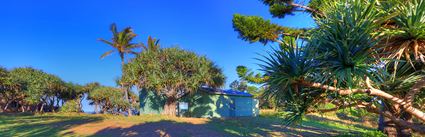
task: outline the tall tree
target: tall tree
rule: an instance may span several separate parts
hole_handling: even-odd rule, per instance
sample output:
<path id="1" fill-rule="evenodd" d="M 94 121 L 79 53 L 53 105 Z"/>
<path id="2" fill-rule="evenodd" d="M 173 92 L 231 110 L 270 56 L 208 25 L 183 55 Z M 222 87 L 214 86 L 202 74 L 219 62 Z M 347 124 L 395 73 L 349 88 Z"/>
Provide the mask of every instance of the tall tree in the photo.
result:
<path id="1" fill-rule="evenodd" d="M 135 43 L 132 43 L 133 39 L 137 36 L 133 31 L 131 27 L 127 27 L 122 30 L 123 31 L 118 31 L 117 27 L 115 23 L 113 23 L 112 25 L 111 23 L 110 31 L 113 33 L 111 41 L 109 41 L 104 39 L 100 39 L 98 40 L 112 47 L 114 49 L 104 53 L 101 57 L 102 58 L 103 58 L 109 55 L 114 52 L 118 52 L 119 56 L 121 60 L 121 67 L 123 67 L 125 63 L 125 55 L 128 54 L 138 54 L 133 50 L 135 49 L 139 47 L 140 47 L 140 45 Z M 129 101 L 129 97 L 127 88 L 125 83 L 120 83 L 122 89 L 124 93 L 124 98 L 128 103 Z M 130 117 L 132 115 L 131 110 L 131 108 L 128 108 L 128 113 Z M 121 72 L 124 73 L 124 71 Z"/>
<path id="2" fill-rule="evenodd" d="M 297 121 L 305 114 L 312 111 L 315 105 L 323 102 L 338 105 L 337 109 L 354 106 L 365 109 L 372 113 L 377 113 L 385 118 L 384 132 L 390 136 L 411 136 L 411 130 L 425 134 L 425 125 L 414 121 L 425 122 L 425 114 L 418 103 L 418 98 L 424 98 L 422 93 L 425 86 L 423 71 L 424 65 L 423 56 L 425 14 L 425 2 L 421 0 L 411 0 L 403 2 L 392 0 L 328 0 L 324 1 L 312 0 L 308 6 L 296 5 L 294 0 L 264 0 L 265 5 L 270 6 L 270 12 L 274 17 L 281 18 L 303 9 L 311 14 L 317 23 L 317 27 L 303 31 L 299 29 L 293 30 L 284 30 L 285 27 L 274 24 L 259 17 L 236 15 L 233 20 L 235 30 L 239 33 L 241 38 L 250 42 L 276 42 L 280 45 L 268 55 L 264 56 L 262 68 L 265 77 L 256 77 L 269 86 L 265 93 L 283 104 L 284 110 L 290 112 L 289 121 Z M 301 38 L 297 40 L 287 40 L 291 34 L 299 35 L 295 32 L 303 32 Z M 267 27 L 256 28 L 254 24 L 262 24 Z M 248 78 L 256 78 L 244 72 Z M 379 110 L 380 102 L 384 103 L 383 107 Z M 308 41 L 304 44 L 300 41 Z M 274 37 L 269 37 L 271 33 Z"/>
<path id="3" fill-rule="evenodd" d="M 100 108 L 100 112 L 104 113 L 104 114 L 108 113 L 113 114 L 118 114 L 124 110 L 125 110 L 130 107 L 130 106 L 129 102 L 122 100 L 123 96 L 121 89 L 110 87 L 103 86 L 99 86 L 95 88 L 89 93 L 88 99 L 91 100 L 91 104 L 95 104 L 95 113 L 99 113 L 98 108 Z M 131 94 L 130 94 L 130 95 L 134 96 Z"/>
<path id="4" fill-rule="evenodd" d="M 224 85 L 224 77 L 220 69 L 204 56 L 199 56 L 194 53 L 177 48 L 167 48 L 163 49 L 157 49 L 156 51 L 150 50 L 144 51 L 137 56 L 134 60 L 125 65 L 124 69 L 125 71 L 124 80 L 136 86 L 140 89 L 146 89 L 149 91 L 154 91 L 167 98 L 164 108 L 164 114 L 175 115 L 177 102 L 180 98 L 188 94 L 196 92 L 199 87 L 204 86 L 216 87 Z"/>
<path id="5" fill-rule="evenodd" d="M 13 112 L 17 112 L 19 111 L 24 112 L 28 111 L 33 112 L 55 112 L 58 110 L 70 112 L 82 112 L 82 99 L 84 99 L 84 94 L 88 93 L 91 89 L 89 87 L 94 84 L 88 84 L 85 86 L 69 82 L 65 82 L 60 78 L 56 76 L 37 69 L 27 67 L 21 68 L 15 68 L 10 71 L 0 67 L 0 102 L 1 106 L 0 111 Z M 71 108 L 66 106 L 74 106 Z M 65 106 L 65 108 L 61 108 Z"/>
<path id="6" fill-rule="evenodd" d="M 233 90 L 246 91 L 248 87 L 247 83 L 244 81 L 240 81 L 236 80 L 234 81 L 228 86 Z"/>

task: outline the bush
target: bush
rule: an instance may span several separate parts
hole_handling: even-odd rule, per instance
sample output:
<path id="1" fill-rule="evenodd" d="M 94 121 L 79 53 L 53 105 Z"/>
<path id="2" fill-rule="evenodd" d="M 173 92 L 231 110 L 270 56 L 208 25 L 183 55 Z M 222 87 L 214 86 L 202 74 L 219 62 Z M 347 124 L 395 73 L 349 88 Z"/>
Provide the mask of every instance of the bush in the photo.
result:
<path id="1" fill-rule="evenodd" d="M 383 132 L 376 130 L 374 131 L 366 131 L 360 135 L 358 134 L 354 134 L 348 133 L 341 135 L 336 136 L 338 137 L 386 137 L 388 136 L 383 133 Z"/>
<path id="2" fill-rule="evenodd" d="M 80 112 L 79 101 L 78 99 L 73 99 L 75 100 L 70 100 L 68 101 L 61 107 L 60 112 Z"/>

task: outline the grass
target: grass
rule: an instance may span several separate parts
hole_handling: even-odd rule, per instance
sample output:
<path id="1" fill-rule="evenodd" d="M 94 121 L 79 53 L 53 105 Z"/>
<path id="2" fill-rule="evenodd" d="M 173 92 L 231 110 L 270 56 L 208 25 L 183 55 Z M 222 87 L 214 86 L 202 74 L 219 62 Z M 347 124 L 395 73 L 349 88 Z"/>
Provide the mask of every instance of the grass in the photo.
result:
<path id="1" fill-rule="evenodd" d="M 351 122 L 330 116 L 310 115 L 304 118 L 300 125 L 288 127 L 283 126 L 283 119 L 279 118 L 273 111 L 262 111 L 261 116 L 256 118 L 247 117 L 243 118 L 217 119 L 193 118 L 183 118 L 155 115 L 146 115 L 130 117 L 107 115 L 71 114 L 50 113 L 41 115 L 39 114 L 0 114 L 0 136 L 41 136 L 45 137 L 54 136 L 159 136 L 253 136 L 296 136 L 300 135 L 305 136 L 351 136 L 370 135 L 375 136 L 375 131 L 373 127 L 356 122 Z"/>

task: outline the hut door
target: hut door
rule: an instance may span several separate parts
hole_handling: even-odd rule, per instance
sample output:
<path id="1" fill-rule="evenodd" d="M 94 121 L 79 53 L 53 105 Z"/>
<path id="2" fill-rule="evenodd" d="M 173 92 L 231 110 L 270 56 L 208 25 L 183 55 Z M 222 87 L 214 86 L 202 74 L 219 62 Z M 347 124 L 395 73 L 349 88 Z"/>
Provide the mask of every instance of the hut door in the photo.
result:
<path id="1" fill-rule="evenodd" d="M 230 117 L 235 117 L 236 115 L 236 109 L 235 100 L 236 99 L 232 98 L 230 104 Z"/>

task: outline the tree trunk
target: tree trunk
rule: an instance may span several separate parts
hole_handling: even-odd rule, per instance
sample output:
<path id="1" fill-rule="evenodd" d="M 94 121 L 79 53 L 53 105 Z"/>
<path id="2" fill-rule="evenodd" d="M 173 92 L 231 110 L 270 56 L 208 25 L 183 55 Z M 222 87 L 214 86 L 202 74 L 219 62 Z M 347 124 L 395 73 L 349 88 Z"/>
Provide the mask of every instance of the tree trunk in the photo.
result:
<path id="1" fill-rule="evenodd" d="M 25 112 L 25 108 L 24 105 L 21 105 L 21 111 L 24 112 Z"/>
<path id="2" fill-rule="evenodd" d="M 55 104 L 54 106 L 55 102 L 55 99 L 54 96 L 50 102 L 51 103 L 50 106 L 51 112 L 53 112 L 54 114 L 55 110 Z"/>
<path id="3" fill-rule="evenodd" d="M 80 112 L 82 112 L 82 101 L 81 97 L 78 101 L 78 106 L 77 104 L 78 109 L 77 107 L 78 114 Z"/>
<path id="4" fill-rule="evenodd" d="M 5 107 L 4 108 L 4 112 L 7 112 L 7 109 L 10 103 L 10 101 L 7 101 Z"/>
<path id="5" fill-rule="evenodd" d="M 395 105 L 391 106 L 386 103 L 383 102 L 382 105 L 381 113 L 379 119 L 379 125 L 378 129 L 384 132 L 389 137 L 411 137 L 412 135 L 412 129 L 407 126 L 402 125 L 398 123 L 392 119 L 383 115 L 385 113 L 393 114 L 395 117 L 406 121 L 407 122 L 412 122 L 413 124 L 412 115 L 408 113 L 402 112 L 401 106 L 397 105 Z M 396 114 L 401 114 L 399 115 L 394 115 Z"/>
<path id="6" fill-rule="evenodd" d="M 132 116 L 131 107 L 131 103 L 128 98 L 128 92 L 127 88 L 123 87 L 124 92 L 125 96 L 124 96 L 127 103 L 128 101 L 129 105 L 127 109 L 128 115 L 128 116 Z"/>
<path id="7" fill-rule="evenodd" d="M 164 106 L 164 109 L 163 114 L 174 116 L 176 116 L 177 100 L 173 97 L 168 97 Z"/>
<path id="8" fill-rule="evenodd" d="M 60 103 L 60 99 L 58 99 L 57 98 L 56 103 L 57 108 L 60 108 L 60 104 L 58 103 Z"/>
<path id="9" fill-rule="evenodd" d="M 372 87 L 369 79 L 367 77 L 366 82 L 366 84 L 368 88 L 369 89 L 346 89 L 342 90 L 335 87 L 330 86 L 321 84 L 322 83 L 312 83 L 304 81 L 301 81 L 303 85 L 308 87 L 319 88 L 325 90 L 333 91 L 336 92 L 341 95 L 347 95 L 357 93 L 366 93 L 371 96 L 379 97 L 383 99 L 390 101 L 395 104 L 401 105 L 401 108 L 406 112 L 414 116 L 419 120 L 423 122 L 425 122 L 425 112 L 422 112 L 422 111 L 415 108 L 403 99 L 401 99 L 397 97 L 378 89 L 376 89 Z"/>
<path id="10" fill-rule="evenodd" d="M 121 82 L 121 87 L 124 93 L 124 95 L 125 101 L 129 103 L 130 105 L 130 107 L 127 108 L 128 114 L 128 116 L 132 116 L 131 108 L 131 102 L 129 100 L 128 95 L 128 91 L 124 84 L 124 83 Z M 125 73 L 123 68 L 125 64 L 124 58 L 124 54 L 120 54 L 121 59 L 121 63 L 122 75 L 124 75 L 124 73 Z"/>
<path id="11" fill-rule="evenodd" d="M 388 105 L 384 102 L 381 102 L 381 107 L 382 105 L 381 112 L 379 119 L 379 125 L 378 129 L 382 131 L 384 133 L 389 137 L 397 137 L 398 135 L 396 124 L 389 118 L 382 115 L 385 113 L 388 113 L 395 114 L 395 113 L 392 107 Z M 382 99 L 381 101 L 383 101 Z"/>
<path id="12" fill-rule="evenodd" d="M 95 105 L 95 114 L 98 114 L 98 102 L 96 100 Z"/>
<path id="13" fill-rule="evenodd" d="M 396 127 L 395 123 L 391 121 L 392 120 L 386 117 L 385 116 L 383 122 L 384 127 L 383 128 L 383 132 L 389 137 L 398 137 L 397 127 Z"/>
<path id="14" fill-rule="evenodd" d="M 409 129 L 411 128 L 405 126 L 397 125 L 398 136 L 403 137 L 411 137 L 412 135 L 412 129 Z M 412 115 L 408 113 L 403 113 L 400 118 L 406 120 L 408 122 L 414 123 L 413 122 Z"/>
<path id="15" fill-rule="evenodd" d="M 42 113 L 44 108 L 44 103 L 41 103 L 41 106 L 39 111 Z"/>

